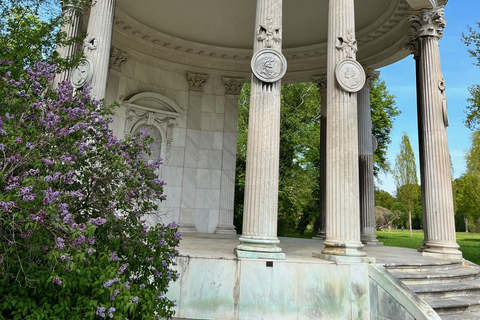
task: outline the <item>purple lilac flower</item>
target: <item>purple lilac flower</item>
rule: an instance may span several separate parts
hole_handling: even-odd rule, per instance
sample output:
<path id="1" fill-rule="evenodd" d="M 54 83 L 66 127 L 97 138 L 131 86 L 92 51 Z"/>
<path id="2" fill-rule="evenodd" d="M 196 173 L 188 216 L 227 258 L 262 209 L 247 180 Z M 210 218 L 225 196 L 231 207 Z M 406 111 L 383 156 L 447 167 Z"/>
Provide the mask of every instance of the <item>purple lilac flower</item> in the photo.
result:
<path id="1" fill-rule="evenodd" d="M 90 255 L 96 253 L 96 249 L 88 249 L 87 253 Z"/>
<path id="2" fill-rule="evenodd" d="M 117 252 L 115 251 L 110 254 L 109 255 L 111 261 L 121 261 L 122 259 L 117 256 Z"/>
<path id="3" fill-rule="evenodd" d="M 93 218 L 89 220 L 90 223 L 95 225 L 100 226 L 106 223 L 107 221 L 108 220 L 100 217 L 97 218 Z"/>
<path id="4" fill-rule="evenodd" d="M 138 303 L 138 299 L 139 300 L 138 296 L 135 296 L 134 298 L 130 300 L 130 303 Z"/>
<path id="5" fill-rule="evenodd" d="M 114 307 L 110 307 L 108 310 L 108 316 L 111 318 L 113 318 L 113 312 L 117 311 L 116 310 Z"/>
<path id="6" fill-rule="evenodd" d="M 54 192 L 51 187 L 48 187 L 47 190 L 44 191 L 45 195 L 44 199 L 44 203 L 47 204 L 51 203 L 57 200 L 58 197 L 60 193 L 57 191 Z"/>
<path id="7" fill-rule="evenodd" d="M 5 210 L 5 212 L 10 210 L 14 206 L 14 202 L 10 201 L 8 202 L 0 201 L 0 207 L 4 212 Z"/>
<path id="8" fill-rule="evenodd" d="M 26 145 L 27 148 L 29 148 L 29 150 L 32 150 L 36 147 L 33 145 L 29 142 L 27 142 Z"/>
<path id="9" fill-rule="evenodd" d="M 17 137 L 15 140 L 16 143 L 19 144 L 22 142 L 22 137 Z"/>
<path id="10" fill-rule="evenodd" d="M 120 293 L 120 289 L 116 289 L 113 294 L 110 298 L 110 300 L 113 300 L 111 301 L 115 300 L 116 296 Z"/>
<path id="11" fill-rule="evenodd" d="M 146 258 L 145 259 L 145 260 L 147 263 L 152 261 L 153 259 L 153 257 L 148 257 Z"/>
<path id="12" fill-rule="evenodd" d="M 127 263 L 123 264 L 122 266 L 120 266 L 119 270 L 119 274 L 123 274 L 126 269 L 129 265 L 129 263 Z"/>
<path id="13" fill-rule="evenodd" d="M 50 160 L 45 158 L 41 160 L 43 161 L 43 162 L 48 165 L 53 165 L 53 162 Z"/>
<path id="14" fill-rule="evenodd" d="M 57 248 L 60 250 L 64 249 L 65 245 L 64 243 L 64 239 L 60 237 L 57 237 L 56 241 L 57 243 Z"/>
<path id="15" fill-rule="evenodd" d="M 155 297 L 157 298 L 155 299 L 159 300 L 163 298 L 164 294 L 163 292 L 161 293 Z"/>
<path id="16" fill-rule="evenodd" d="M 127 280 L 124 284 L 127 289 L 130 289 L 130 282 L 128 281 Z"/>
<path id="17" fill-rule="evenodd" d="M 62 281 L 57 277 L 54 278 L 54 283 L 58 285 L 61 285 L 62 283 Z"/>
<path id="18" fill-rule="evenodd" d="M 120 281 L 120 279 L 119 278 L 116 278 L 109 280 L 103 283 L 104 288 L 108 288 L 109 287 L 113 284 Z"/>
<path id="19" fill-rule="evenodd" d="M 76 198 L 80 198 L 84 197 L 84 195 L 81 190 L 79 190 L 71 192 L 71 197 L 73 198 L 78 197 Z"/>
<path id="20" fill-rule="evenodd" d="M 105 313 L 106 309 L 103 307 L 98 307 L 96 313 L 96 315 L 101 316 L 99 317 L 105 318 Z"/>
<path id="21" fill-rule="evenodd" d="M 140 290 L 144 289 L 146 287 L 145 284 L 142 283 L 140 286 Z"/>

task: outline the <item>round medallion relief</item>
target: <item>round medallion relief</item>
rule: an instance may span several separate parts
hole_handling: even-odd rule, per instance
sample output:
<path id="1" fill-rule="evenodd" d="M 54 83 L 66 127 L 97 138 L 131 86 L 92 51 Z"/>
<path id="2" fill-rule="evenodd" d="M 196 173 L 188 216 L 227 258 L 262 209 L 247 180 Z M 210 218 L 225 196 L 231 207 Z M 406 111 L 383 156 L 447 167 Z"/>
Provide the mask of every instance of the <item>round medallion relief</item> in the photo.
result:
<path id="1" fill-rule="evenodd" d="M 357 92 L 362 89 L 365 84 L 366 77 L 365 72 L 361 65 L 356 61 L 352 59 L 347 58 L 340 61 L 337 65 L 335 69 L 335 75 L 338 83 L 342 89 L 348 92 Z"/>
<path id="2" fill-rule="evenodd" d="M 144 131 L 149 132 L 149 136 L 154 139 L 153 140 L 149 145 L 151 153 L 151 155 L 145 154 L 142 155 L 142 160 L 147 164 L 150 160 L 155 161 L 161 157 L 162 136 L 160 132 L 155 126 L 147 124 L 140 124 L 135 130 L 135 132 L 139 132 L 140 130 Z"/>
<path id="3" fill-rule="evenodd" d="M 257 78 L 264 82 L 271 83 L 275 82 L 279 80 L 283 77 L 286 72 L 287 67 L 287 63 L 286 59 L 283 54 L 275 50 L 271 49 L 262 49 L 255 54 L 252 59 L 251 63 L 251 67 L 254 74 Z"/>
<path id="4" fill-rule="evenodd" d="M 76 66 L 72 72 L 71 81 L 72 87 L 76 88 L 77 89 L 82 87 L 86 85 L 91 79 L 93 75 L 93 65 L 91 61 L 87 59 L 82 59 L 78 65 Z"/>

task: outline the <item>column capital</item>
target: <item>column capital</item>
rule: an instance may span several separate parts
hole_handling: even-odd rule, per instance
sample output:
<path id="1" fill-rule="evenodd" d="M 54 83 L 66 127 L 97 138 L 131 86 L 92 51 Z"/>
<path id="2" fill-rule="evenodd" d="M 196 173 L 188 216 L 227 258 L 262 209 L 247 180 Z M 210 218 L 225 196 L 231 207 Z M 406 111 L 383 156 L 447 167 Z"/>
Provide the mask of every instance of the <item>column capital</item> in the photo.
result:
<path id="1" fill-rule="evenodd" d="M 187 73 L 187 80 L 189 84 L 189 87 L 190 91 L 203 92 L 203 86 L 208 79 L 210 75 L 204 74 Z"/>
<path id="2" fill-rule="evenodd" d="M 85 9 L 88 2 L 84 0 L 64 0 L 60 2 L 62 9 L 62 10 L 66 10 L 70 9 L 74 10 L 81 11 Z"/>
<path id="3" fill-rule="evenodd" d="M 321 76 L 313 76 L 312 78 L 312 82 L 314 82 L 316 84 L 319 91 L 321 95 L 325 95 L 327 92 L 327 76 L 325 75 Z"/>
<path id="4" fill-rule="evenodd" d="M 121 71 L 122 66 L 129 60 L 130 56 L 125 52 L 115 47 L 111 47 L 110 58 L 110 66 L 114 69 L 120 71 Z"/>
<path id="5" fill-rule="evenodd" d="M 370 88 L 371 84 L 375 79 L 379 78 L 380 72 L 371 68 L 365 67 L 364 68 L 366 76 L 365 87 L 366 88 Z"/>
<path id="6" fill-rule="evenodd" d="M 240 95 L 244 81 L 240 78 L 234 78 L 222 77 L 222 82 L 225 87 L 225 94 L 230 95 Z"/>
<path id="7" fill-rule="evenodd" d="M 443 35 L 443 31 L 446 25 L 446 20 L 444 17 L 444 6 L 428 9 L 423 9 L 420 11 L 413 12 L 406 16 L 407 20 L 411 22 L 414 33 L 415 38 L 430 36 L 435 37 L 441 39 Z"/>
<path id="8" fill-rule="evenodd" d="M 412 53 L 414 57 L 414 59 L 417 59 L 419 56 L 419 52 L 418 41 L 417 32 L 415 28 L 411 27 L 409 30 L 409 33 L 407 39 L 408 39 L 406 43 L 405 42 L 404 47 Z"/>

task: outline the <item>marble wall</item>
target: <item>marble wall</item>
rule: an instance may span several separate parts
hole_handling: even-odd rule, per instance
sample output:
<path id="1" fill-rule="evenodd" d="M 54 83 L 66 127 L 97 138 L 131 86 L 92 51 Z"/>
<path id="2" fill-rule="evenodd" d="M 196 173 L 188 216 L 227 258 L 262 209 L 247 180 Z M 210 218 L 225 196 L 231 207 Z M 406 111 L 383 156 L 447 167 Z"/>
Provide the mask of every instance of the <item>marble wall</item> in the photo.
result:
<path id="1" fill-rule="evenodd" d="M 149 92 L 159 94 L 171 100 L 178 109 L 179 115 L 176 119 L 168 152 L 166 146 L 166 128 L 158 127 L 162 134 L 162 157 L 167 161 L 161 168 L 160 177 L 168 184 L 165 188 L 166 200 L 160 204 L 159 215 L 162 222 L 179 221 L 183 232 L 194 231 L 209 233 L 215 233 L 218 227 L 220 233 L 235 233 L 233 225 L 233 202 L 235 175 L 236 139 L 238 112 L 238 95 L 226 95 L 221 76 L 210 76 L 201 88 L 203 92 L 191 91 L 186 73 L 161 69 L 133 59 L 129 59 L 119 68 L 110 68 L 106 96 L 106 102 L 124 101 L 137 94 Z M 117 136 L 121 138 L 130 133 L 126 128 L 128 107 L 125 103 L 116 109 L 112 128 Z"/>

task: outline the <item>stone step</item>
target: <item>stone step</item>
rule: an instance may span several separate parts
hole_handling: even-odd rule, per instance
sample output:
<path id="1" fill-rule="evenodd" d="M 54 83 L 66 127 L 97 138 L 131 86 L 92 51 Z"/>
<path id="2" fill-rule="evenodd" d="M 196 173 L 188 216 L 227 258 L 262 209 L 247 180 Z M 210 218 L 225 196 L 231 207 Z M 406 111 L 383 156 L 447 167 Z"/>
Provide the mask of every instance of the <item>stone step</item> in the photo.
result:
<path id="1" fill-rule="evenodd" d="M 453 314 L 458 314 L 464 312 L 475 312 L 480 311 L 480 295 L 472 295 L 470 296 L 466 296 L 455 298 L 456 297 L 446 298 L 439 298 L 441 299 L 432 298 L 424 299 L 440 316 L 444 315 Z"/>
<path id="2" fill-rule="evenodd" d="M 463 313 L 458 313 L 443 315 L 441 316 L 442 320 L 476 320 L 480 319 L 480 312 L 461 312 Z"/>
<path id="3" fill-rule="evenodd" d="M 470 281 L 475 279 L 479 276 L 480 272 L 480 268 L 458 268 L 460 269 L 445 270 L 441 270 L 433 272 L 391 272 L 392 275 L 403 282 L 408 286 L 415 284 L 450 283 L 460 282 L 465 281 Z"/>
<path id="4" fill-rule="evenodd" d="M 456 297 L 480 294 L 480 279 L 477 278 L 471 281 L 465 282 L 446 283 L 430 284 L 425 284 L 421 285 L 413 284 L 409 285 L 409 288 L 413 291 L 420 297 L 423 299 L 432 298 L 437 298 Z"/>
<path id="5" fill-rule="evenodd" d="M 460 260 L 461 261 L 442 261 L 434 263 L 427 263 L 429 264 L 421 263 L 397 263 L 385 264 L 384 267 L 391 272 L 406 272 L 404 273 L 413 272 L 418 272 L 431 271 L 433 272 L 443 270 L 451 270 L 460 268 L 464 267 L 464 263 Z"/>

